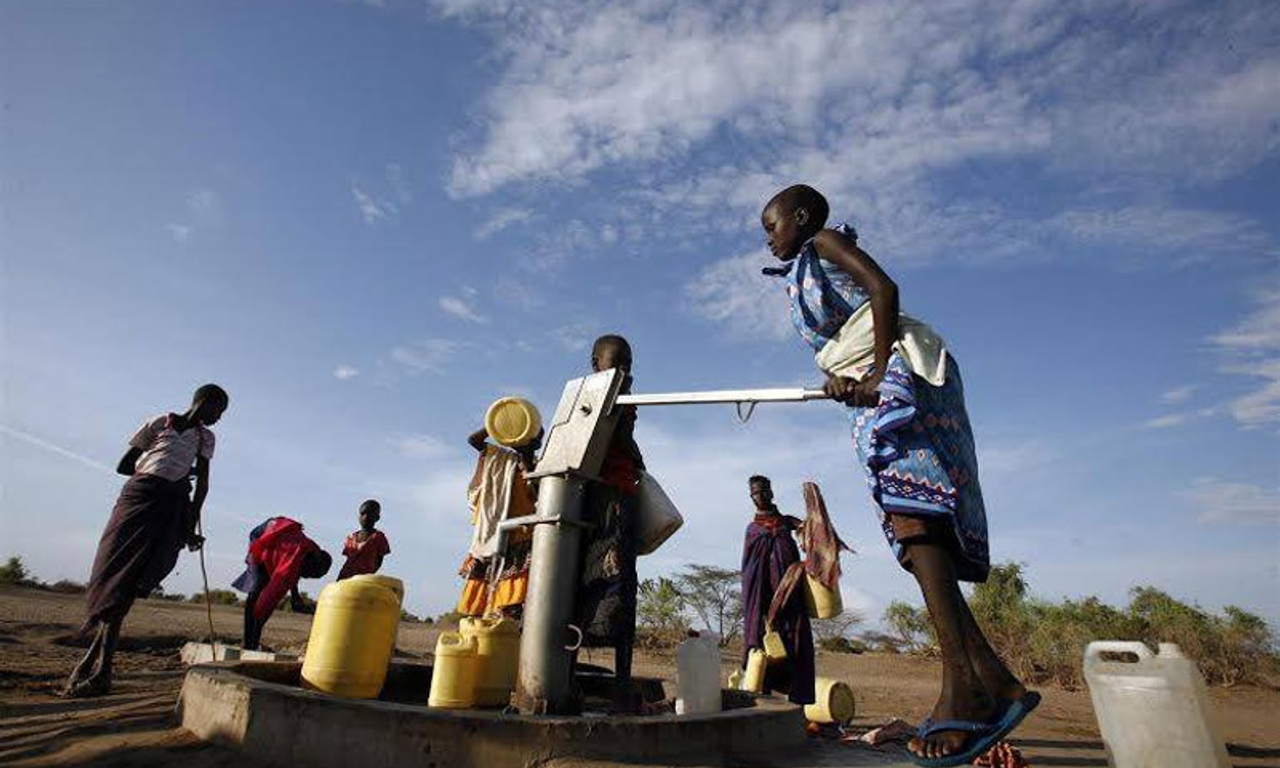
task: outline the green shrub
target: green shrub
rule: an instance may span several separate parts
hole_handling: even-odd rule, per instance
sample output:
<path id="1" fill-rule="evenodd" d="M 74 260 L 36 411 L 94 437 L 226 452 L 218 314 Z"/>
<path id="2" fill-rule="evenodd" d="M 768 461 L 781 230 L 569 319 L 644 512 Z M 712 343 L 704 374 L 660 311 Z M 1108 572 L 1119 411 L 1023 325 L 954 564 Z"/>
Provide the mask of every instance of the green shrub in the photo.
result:
<path id="1" fill-rule="evenodd" d="M 860 641 L 854 640 L 844 637 L 819 638 L 818 645 L 820 650 L 833 653 L 858 654 L 864 653 L 867 649 L 866 645 Z"/>
<path id="2" fill-rule="evenodd" d="M 0 586 L 30 586 L 32 582 L 30 575 L 20 556 L 10 556 L 4 565 L 0 565 Z"/>
<path id="3" fill-rule="evenodd" d="M 224 589 L 211 589 L 209 593 L 210 602 L 215 605 L 219 605 L 236 606 L 241 604 L 240 596 L 235 591 Z M 203 603 L 205 600 L 204 592 L 195 592 L 187 600 L 192 603 Z"/>
<path id="4" fill-rule="evenodd" d="M 85 592 L 87 587 L 84 583 L 66 579 L 63 579 L 45 586 L 48 591 L 63 594 L 81 594 Z"/>

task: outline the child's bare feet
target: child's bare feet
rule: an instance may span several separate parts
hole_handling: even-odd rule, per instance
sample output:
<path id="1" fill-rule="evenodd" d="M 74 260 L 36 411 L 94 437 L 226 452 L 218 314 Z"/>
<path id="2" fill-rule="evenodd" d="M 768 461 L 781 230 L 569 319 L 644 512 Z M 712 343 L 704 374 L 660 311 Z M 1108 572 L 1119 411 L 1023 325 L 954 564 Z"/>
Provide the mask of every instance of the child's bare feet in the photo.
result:
<path id="1" fill-rule="evenodd" d="M 111 678 L 109 674 L 98 673 L 82 680 L 71 679 L 57 695 L 65 698 L 85 698 L 101 696 L 110 692 L 111 684 Z"/>

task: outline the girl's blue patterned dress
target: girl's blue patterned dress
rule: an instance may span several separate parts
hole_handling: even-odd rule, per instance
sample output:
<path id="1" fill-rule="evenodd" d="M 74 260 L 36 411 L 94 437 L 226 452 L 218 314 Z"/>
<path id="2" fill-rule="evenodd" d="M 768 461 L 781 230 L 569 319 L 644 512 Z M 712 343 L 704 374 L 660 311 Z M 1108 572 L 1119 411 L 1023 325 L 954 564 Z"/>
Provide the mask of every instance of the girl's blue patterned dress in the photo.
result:
<path id="1" fill-rule="evenodd" d="M 912 373 L 905 359 L 895 350 L 879 389 L 880 399 L 877 407 L 845 407 L 851 424 L 854 445 L 879 512 L 882 530 L 901 562 L 904 548 L 897 542 L 887 513 L 944 519 L 951 523 L 959 546 L 957 576 L 964 581 L 985 581 L 990 566 L 985 511 L 978 475 L 974 440 L 964 404 L 962 383 L 957 362 L 948 355 L 944 385 L 936 387 Z M 793 323 L 803 340 L 818 352 L 869 297 L 846 272 L 829 263 L 823 262 L 809 240 L 791 266 L 787 284 Z M 853 228 L 841 224 L 840 230 L 856 238 Z"/>

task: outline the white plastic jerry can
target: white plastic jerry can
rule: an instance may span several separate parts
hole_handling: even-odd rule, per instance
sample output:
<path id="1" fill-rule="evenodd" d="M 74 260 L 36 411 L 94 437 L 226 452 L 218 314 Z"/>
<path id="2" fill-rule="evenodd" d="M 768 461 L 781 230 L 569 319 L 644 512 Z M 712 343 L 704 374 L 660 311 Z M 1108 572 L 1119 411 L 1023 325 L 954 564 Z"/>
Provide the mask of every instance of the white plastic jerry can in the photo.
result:
<path id="1" fill-rule="evenodd" d="M 721 655 L 717 639 L 713 635 L 686 639 L 677 648 L 677 665 L 679 696 L 676 701 L 676 715 L 682 715 L 712 713 L 721 711 L 720 663 Z"/>
<path id="2" fill-rule="evenodd" d="M 1154 656 L 1142 642 L 1101 641 L 1088 644 L 1084 658 L 1084 673 L 1110 764 L 1114 768 L 1230 768 L 1228 755 L 1216 724 L 1204 681 L 1194 662 L 1183 655 L 1175 643 L 1159 643 L 1159 653 Z M 1134 662 L 1103 660 L 1102 653 L 1133 654 L 1138 659 Z"/>

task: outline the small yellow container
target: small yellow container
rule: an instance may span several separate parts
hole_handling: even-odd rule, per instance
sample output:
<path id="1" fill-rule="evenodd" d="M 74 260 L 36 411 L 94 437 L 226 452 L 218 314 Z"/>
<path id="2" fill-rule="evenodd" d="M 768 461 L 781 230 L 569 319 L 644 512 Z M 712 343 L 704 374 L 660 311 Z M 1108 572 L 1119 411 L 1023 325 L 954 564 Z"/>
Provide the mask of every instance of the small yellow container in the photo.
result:
<path id="1" fill-rule="evenodd" d="M 510 695 L 516 683 L 519 658 L 520 632 L 516 622 L 507 618 L 491 618 L 470 617 L 460 620 L 459 631 L 462 637 L 475 639 L 477 659 L 474 705 L 478 707 L 504 707 L 510 703 Z"/>
<path id="2" fill-rule="evenodd" d="M 852 689 L 845 683 L 832 678 L 818 677 L 815 681 L 815 703 L 806 705 L 804 709 L 805 715 L 809 721 L 822 724 L 842 724 L 852 720 L 855 715 L 855 699 Z"/>
<path id="3" fill-rule="evenodd" d="M 439 636 L 436 647 L 428 705 L 435 708 L 462 709 L 475 707 L 475 691 L 477 667 L 477 644 L 474 637 L 465 637 L 457 632 L 444 632 Z"/>
<path id="4" fill-rule="evenodd" d="M 301 675 L 303 687 L 347 698 L 376 698 L 381 691 L 392 655 L 399 622 L 400 606 L 397 596 L 391 589 L 371 582 L 349 579 L 327 585 L 320 593 L 311 629 Z"/>
<path id="5" fill-rule="evenodd" d="M 769 662 L 779 661 L 787 658 L 787 651 L 784 643 L 779 633 L 771 628 L 767 626 L 766 631 L 762 639 L 763 649 L 766 657 Z"/>
<path id="6" fill-rule="evenodd" d="M 807 612 L 810 617 L 820 619 L 834 618 L 843 612 L 842 598 L 838 584 L 835 589 L 828 588 L 812 576 L 806 574 L 806 586 L 804 590 L 804 596 Z"/>
<path id="7" fill-rule="evenodd" d="M 742 690 L 754 693 L 764 693 L 765 675 L 768 663 L 764 650 L 754 648 L 749 651 L 746 669 L 742 679 Z"/>
<path id="8" fill-rule="evenodd" d="M 395 594 L 399 603 L 403 605 L 405 590 L 403 582 L 399 579 L 393 577 L 377 574 L 362 574 L 350 577 L 351 581 L 358 581 L 372 584 L 389 589 Z"/>
<path id="9" fill-rule="evenodd" d="M 527 444 L 537 436 L 542 427 L 540 414 L 535 406 L 526 399 L 515 397 L 505 397 L 494 402 L 487 410 L 484 421 L 485 428 L 490 437 L 500 444 L 509 447 L 518 447 Z"/>

